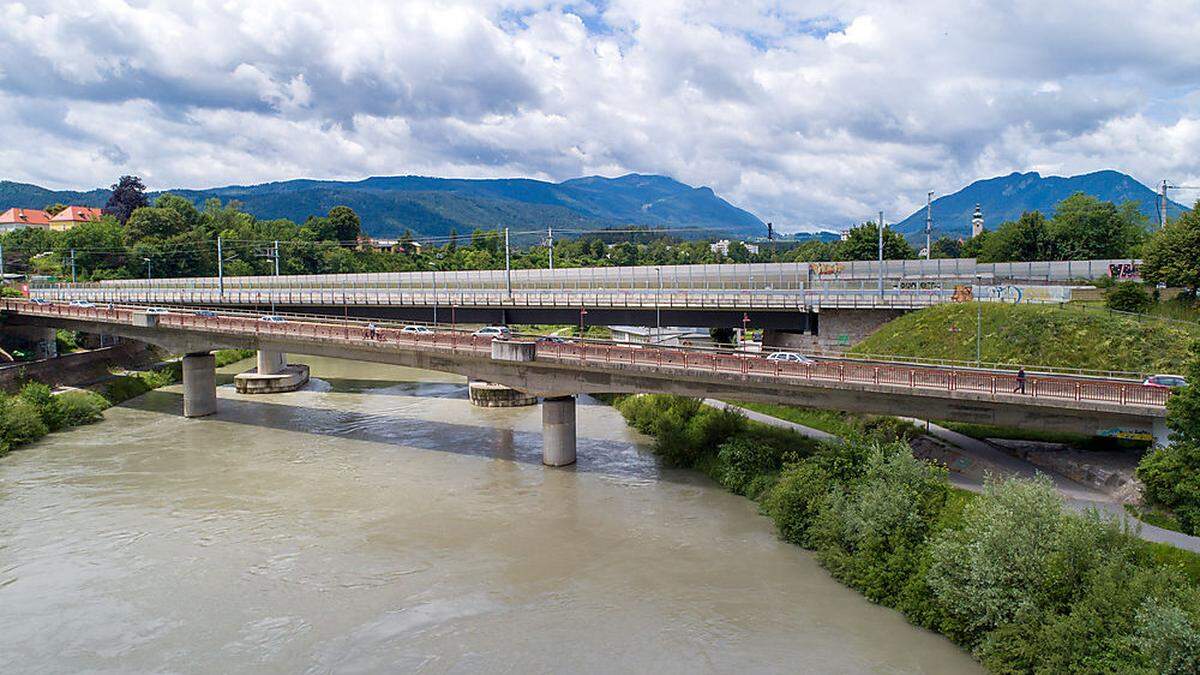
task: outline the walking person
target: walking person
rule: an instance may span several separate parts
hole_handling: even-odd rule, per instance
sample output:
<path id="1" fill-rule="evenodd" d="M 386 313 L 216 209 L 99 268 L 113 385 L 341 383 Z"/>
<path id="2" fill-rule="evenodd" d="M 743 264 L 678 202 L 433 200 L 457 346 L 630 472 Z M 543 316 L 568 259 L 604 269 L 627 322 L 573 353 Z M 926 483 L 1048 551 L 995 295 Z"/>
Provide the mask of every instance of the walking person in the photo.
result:
<path id="1" fill-rule="evenodd" d="M 369 339 L 375 340 L 377 337 L 377 327 L 373 322 L 369 322 L 367 326 L 367 332 Z"/>
<path id="2" fill-rule="evenodd" d="M 1018 392 L 1022 394 L 1026 394 L 1026 381 L 1027 377 L 1023 365 L 1019 370 L 1016 377 L 1017 379 L 1017 384 L 1013 391 L 1014 393 Z"/>

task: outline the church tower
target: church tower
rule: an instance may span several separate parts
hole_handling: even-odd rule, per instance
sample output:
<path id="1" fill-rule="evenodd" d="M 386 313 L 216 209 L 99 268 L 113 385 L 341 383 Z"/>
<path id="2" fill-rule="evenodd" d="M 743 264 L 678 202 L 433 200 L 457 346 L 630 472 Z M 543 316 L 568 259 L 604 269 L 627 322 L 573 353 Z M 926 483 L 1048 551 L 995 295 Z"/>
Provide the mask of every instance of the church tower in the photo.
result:
<path id="1" fill-rule="evenodd" d="M 984 222 L 983 215 L 981 211 L 980 204 L 977 203 L 975 209 L 971 222 L 972 226 L 972 238 L 978 237 L 984 230 Z"/>

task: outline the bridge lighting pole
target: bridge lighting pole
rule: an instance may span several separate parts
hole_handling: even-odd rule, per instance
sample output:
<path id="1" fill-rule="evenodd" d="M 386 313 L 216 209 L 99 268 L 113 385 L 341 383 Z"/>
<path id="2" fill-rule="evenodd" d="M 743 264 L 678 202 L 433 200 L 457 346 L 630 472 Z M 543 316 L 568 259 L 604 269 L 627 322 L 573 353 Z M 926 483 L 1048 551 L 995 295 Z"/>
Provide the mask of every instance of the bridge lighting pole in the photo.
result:
<path id="1" fill-rule="evenodd" d="M 658 292 L 656 296 L 655 308 L 656 312 L 656 327 L 655 344 L 661 344 L 661 297 L 663 290 L 662 272 L 660 267 L 654 267 L 658 277 Z"/>
<path id="2" fill-rule="evenodd" d="M 881 210 L 878 215 L 878 260 L 879 264 L 878 281 L 878 288 L 880 297 L 884 297 L 884 274 L 883 270 L 884 260 L 884 249 L 883 230 L 884 224 L 883 213 Z"/>
<path id="3" fill-rule="evenodd" d="M 0 283 L 3 283 L 4 277 L 4 270 L 3 249 L 1 244 L 0 247 Z"/>
<path id="4" fill-rule="evenodd" d="M 548 233 L 547 242 L 549 266 L 549 270 L 553 271 L 554 267 L 553 266 L 554 261 L 553 236 L 552 227 L 548 227 Z"/>
<path id="5" fill-rule="evenodd" d="M 934 191 L 929 191 L 927 194 L 927 207 L 925 231 L 926 237 L 926 259 L 927 261 L 931 259 L 931 235 L 933 222 L 931 212 L 931 202 Z"/>
<path id="6" fill-rule="evenodd" d="M 147 257 L 143 257 L 142 260 L 146 262 L 147 268 L 147 280 L 151 280 L 152 276 L 151 259 Z"/>
<path id="7" fill-rule="evenodd" d="M 509 232 L 507 226 L 504 230 L 505 262 L 506 278 L 506 286 L 507 294 L 511 301 L 512 293 L 511 266 L 510 257 Z"/>
<path id="8" fill-rule="evenodd" d="M 72 283 L 76 283 L 76 253 L 74 249 L 71 249 L 70 252 L 71 276 Z"/>
<path id="9" fill-rule="evenodd" d="M 435 329 L 438 323 L 438 302 L 437 271 L 437 267 L 435 261 L 430 261 L 429 265 L 430 265 L 432 277 L 433 303 L 433 314 L 432 316 Z"/>
<path id="10" fill-rule="evenodd" d="M 976 351 L 976 363 L 977 367 L 981 367 L 981 337 L 982 315 L 982 275 L 976 274 L 976 287 L 980 292 L 980 297 L 976 297 L 977 311 Z"/>

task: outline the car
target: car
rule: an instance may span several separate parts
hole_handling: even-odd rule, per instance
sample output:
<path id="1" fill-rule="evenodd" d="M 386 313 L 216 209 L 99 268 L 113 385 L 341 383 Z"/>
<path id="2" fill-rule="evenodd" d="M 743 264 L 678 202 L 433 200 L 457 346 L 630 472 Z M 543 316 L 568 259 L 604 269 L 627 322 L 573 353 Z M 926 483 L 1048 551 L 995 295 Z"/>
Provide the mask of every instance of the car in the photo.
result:
<path id="1" fill-rule="evenodd" d="M 198 310 L 194 313 L 196 317 L 209 318 L 217 318 L 218 314 L 214 311 L 210 310 Z"/>
<path id="2" fill-rule="evenodd" d="M 509 339 L 513 336 L 511 330 L 506 326 L 486 326 L 475 331 L 473 335 L 476 337 L 485 337 L 493 339 Z"/>
<path id="3" fill-rule="evenodd" d="M 276 315 L 264 315 L 259 317 L 259 321 L 263 322 L 274 323 L 282 323 L 286 322 L 286 318 Z"/>
<path id="4" fill-rule="evenodd" d="M 789 362 L 809 365 L 815 363 L 813 360 L 802 355 L 792 352 L 786 352 L 780 351 L 770 353 L 766 358 L 767 360 L 781 362 Z"/>
<path id="5" fill-rule="evenodd" d="M 536 339 L 536 343 L 549 344 L 572 344 L 572 340 L 558 336 L 550 335 L 545 336 L 541 336 Z"/>
<path id="6" fill-rule="evenodd" d="M 171 313 L 168 309 L 160 307 L 151 307 L 146 310 L 146 314 L 159 315 L 163 315 Z"/>
<path id="7" fill-rule="evenodd" d="M 401 333 L 405 333 L 419 335 L 430 335 L 435 332 L 427 326 L 419 325 L 406 325 L 401 329 Z"/>
<path id="8" fill-rule="evenodd" d="M 1165 374 L 1157 374 L 1146 377 L 1142 384 L 1146 386 L 1158 388 L 1177 388 L 1186 387 L 1188 383 L 1184 377 L 1179 375 Z"/>
<path id="9" fill-rule="evenodd" d="M 93 308 L 97 305 L 89 301 L 81 300 L 70 301 L 69 306 L 73 307 L 86 308 Z"/>
<path id="10" fill-rule="evenodd" d="M 52 303 L 46 299 L 40 298 L 31 298 L 30 301 L 32 304 L 39 305 L 51 305 Z"/>

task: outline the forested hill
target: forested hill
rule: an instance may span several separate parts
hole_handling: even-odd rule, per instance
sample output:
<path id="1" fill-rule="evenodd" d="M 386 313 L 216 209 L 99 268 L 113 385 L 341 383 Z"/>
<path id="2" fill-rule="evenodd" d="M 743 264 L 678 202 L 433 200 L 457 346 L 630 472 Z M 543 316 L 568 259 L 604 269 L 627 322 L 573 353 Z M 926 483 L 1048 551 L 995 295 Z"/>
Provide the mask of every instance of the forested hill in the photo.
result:
<path id="1" fill-rule="evenodd" d="M 209 197 L 241 200 L 244 210 L 263 219 L 286 218 L 302 223 L 309 215 L 322 215 L 335 205 L 348 205 L 360 215 L 365 231 L 376 237 L 396 236 L 406 229 L 428 236 L 446 235 L 452 228 L 463 234 L 477 228 L 509 227 L 520 230 L 555 228 L 590 229 L 625 225 L 702 228 L 704 236 L 725 235 L 756 236 L 765 234 L 765 226 L 758 218 L 718 197 L 710 188 L 689 186 L 664 176 L 631 174 L 615 178 L 592 176 L 556 183 L 527 179 L 449 179 L 414 176 L 374 177 L 355 182 L 296 180 L 248 186 L 231 186 L 201 190 L 168 190 L 201 204 Z M 38 208 L 56 202 L 98 206 L 106 202 L 108 191 L 58 192 L 27 184 L 0 182 L 0 210 L 13 206 Z"/>
<path id="2" fill-rule="evenodd" d="M 1020 173 L 977 181 L 955 193 L 938 198 L 933 202 L 934 238 L 944 234 L 953 238 L 970 236 L 971 218 L 977 203 L 981 206 L 986 228 L 994 230 L 1001 222 L 1018 219 L 1023 212 L 1038 210 L 1048 218 L 1052 216 L 1055 205 L 1075 193 L 1082 192 L 1102 200 L 1120 204 L 1127 201 L 1138 201 L 1141 212 L 1154 223 L 1159 219 L 1155 192 L 1128 175 L 1113 170 L 1106 170 L 1072 177 L 1042 176 L 1038 172 Z M 910 238 L 923 234 L 926 215 L 923 207 L 895 226 L 899 232 Z M 1169 217 L 1175 217 L 1185 210 L 1181 204 L 1169 202 Z"/>

